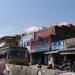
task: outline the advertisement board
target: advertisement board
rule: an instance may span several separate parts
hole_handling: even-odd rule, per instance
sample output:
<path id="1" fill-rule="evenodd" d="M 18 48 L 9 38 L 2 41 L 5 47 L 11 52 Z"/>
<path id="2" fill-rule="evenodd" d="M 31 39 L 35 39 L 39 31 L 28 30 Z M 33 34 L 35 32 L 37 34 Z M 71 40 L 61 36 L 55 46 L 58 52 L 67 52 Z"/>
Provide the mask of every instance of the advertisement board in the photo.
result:
<path id="1" fill-rule="evenodd" d="M 40 46 L 42 47 L 38 47 L 34 50 L 37 52 L 49 51 L 50 48 L 47 46 Z"/>
<path id="2" fill-rule="evenodd" d="M 51 50 L 63 49 L 64 47 L 64 40 L 62 40 L 60 41 L 52 42 L 51 46 Z"/>

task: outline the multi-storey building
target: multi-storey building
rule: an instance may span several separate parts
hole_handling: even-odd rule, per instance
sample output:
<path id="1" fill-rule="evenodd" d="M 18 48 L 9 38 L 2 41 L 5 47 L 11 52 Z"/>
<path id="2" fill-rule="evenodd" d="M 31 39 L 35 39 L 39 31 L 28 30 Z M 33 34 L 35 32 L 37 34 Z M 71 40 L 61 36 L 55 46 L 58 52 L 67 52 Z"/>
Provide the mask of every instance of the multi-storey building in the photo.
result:
<path id="1" fill-rule="evenodd" d="M 27 47 L 29 51 L 30 52 L 31 47 L 30 49 L 31 43 L 31 39 L 34 38 L 34 32 L 30 32 L 32 33 L 26 33 L 21 35 L 21 38 L 19 44 L 20 47 Z"/>
<path id="2" fill-rule="evenodd" d="M 35 35 L 35 32 L 42 29 L 42 27 L 38 28 L 39 27 L 32 27 L 28 29 L 29 30 L 24 31 L 22 35 L 21 34 L 21 38 L 19 44 L 20 47 L 27 47 L 30 53 L 31 49 L 30 51 L 31 47 L 30 49 L 31 45 L 31 39 L 34 39 Z"/>
<path id="3" fill-rule="evenodd" d="M 6 48 L 11 47 L 18 47 L 18 43 L 21 37 L 20 35 L 15 35 L 17 36 L 5 36 L 1 38 L 0 39 L 0 55 L 4 55 L 7 51 Z"/>
<path id="4" fill-rule="evenodd" d="M 36 31 L 38 31 L 40 29 L 41 31 L 42 27 L 41 27 L 37 29 L 35 27 L 34 30 L 29 32 L 23 32 L 23 35 L 22 33 L 21 38 L 19 44 L 20 47 L 26 47 L 28 50 L 30 54 L 30 62 L 32 62 L 31 57 L 32 59 L 31 53 L 32 49 L 31 51 L 31 39 L 34 39 Z M 31 30 L 32 30 L 32 29 L 31 28 Z"/>
<path id="5" fill-rule="evenodd" d="M 35 64 L 38 63 L 41 58 L 42 62 L 41 61 L 42 64 L 46 63 L 47 65 L 47 59 L 48 61 L 47 55 L 46 57 L 44 53 L 49 51 L 50 49 L 51 40 L 50 35 L 55 35 L 55 32 L 53 27 L 51 28 L 46 28 L 35 33 L 35 36 L 33 40 L 32 38 L 31 45 L 31 50 L 32 60 L 33 62 L 31 63 Z"/>
<path id="6" fill-rule="evenodd" d="M 63 41 L 64 39 L 74 37 L 75 35 L 74 36 L 75 30 L 75 26 L 71 25 L 73 24 L 63 25 L 63 24 L 60 26 L 56 26 L 58 25 L 48 28 L 47 28 L 43 30 L 39 31 L 35 33 L 35 37 L 36 38 L 32 39 L 31 44 L 31 51 L 32 55 L 33 63 L 37 63 L 39 60 L 40 59 L 43 61 L 40 63 L 45 64 L 49 63 L 46 61 L 51 59 L 50 58 L 50 56 L 53 62 L 53 60 L 51 56 L 52 52 L 53 54 L 59 52 L 57 50 L 64 48 L 61 46 L 64 44 Z M 60 48 L 59 46 L 56 50 L 54 46 L 54 45 L 57 44 L 59 44 Z M 52 42 L 53 43 L 55 44 L 53 44 L 52 46 Z M 55 43 L 54 42 L 57 42 Z"/>
<path id="7" fill-rule="evenodd" d="M 53 57 L 53 60 L 52 60 L 55 64 L 62 61 L 66 60 L 66 58 L 70 58 L 68 59 L 72 58 L 72 60 L 73 60 L 72 56 L 73 58 L 73 54 L 75 45 L 74 41 L 75 42 L 74 40 L 75 34 L 74 35 L 75 31 L 75 26 L 71 25 L 73 24 L 67 24 L 69 25 L 64 26 L 66 25 L 59 26 L 61 27 L 57 26 L 56 27 L 56 32 L 58 32 L 55 36 L 51 36 L 51 50 L 49 50 L 51 51 L 44 53 L 48 55 L 49 60 L 51 60 Z M 72 50 L 72 48 L 73 48 L 73 49 Z"/>

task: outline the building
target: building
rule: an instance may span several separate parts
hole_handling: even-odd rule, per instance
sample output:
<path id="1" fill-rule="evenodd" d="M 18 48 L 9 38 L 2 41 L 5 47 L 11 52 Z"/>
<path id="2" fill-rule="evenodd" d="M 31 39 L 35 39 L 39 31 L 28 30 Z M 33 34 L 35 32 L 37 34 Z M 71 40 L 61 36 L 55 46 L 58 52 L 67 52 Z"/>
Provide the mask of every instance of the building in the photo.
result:
<path id="1" fill-rule="evenodd" d="M 45 54 L 47 54 L 48 55 L 49 60 L 53 61 L 53 66 L 55 67 L 55 65 L 59 64 L 59 63 L 62 63 L 61 66 L 65 61 L 66 63 L 70 63 L 69 67 L 70 66 L 70 69 L 72 71 L 72 67 L 74 66 L 73 62 L 75 62 L 75 37 L 72 38 L 67 38 L 63 40 L 58 40 L 58 41 L 55 41 L 51 43 L 51 51 L 47 52 Z M 64 68 L 65 68 L 65 67 Z M 65 69 L 64 70 L 65 70 Z"/>
<path id="2" fill-rule="evenodd" d="M 54 65 L 57 63 L 62 61 L 63 59 L 63 61 L 67 59 L 65 58 L 70 58 L 73 56 L 67 55 L 70 54 L 72 53 L 69 53 L 68 52 L 70 52 L 70 49 L 72 51 L 71 47 L 72 48 L 74 48 L 75 47 L 74 43 L 74 39 L 75 35 L 74 36 L 75 30 L 75 26 L 71 25 L 73 24 L 67 24 L 69 25 L 64 26 L 66 25 L 59 26 L 55 26 L 56 28 L 55 27 L 56 30 L 55 31 L 56 35 L 52 36 L 51 37 L 51 50 L 49 50 L 51 51 L 44 53 L 48 55 L 50 61 L 52 58 L 53 60 Z M 67 52 L 67 54 L 65 53 Z M 69 57 L 67 57 L 67 56 L 68 56 Z"/>
<path id="3" fill-rule="evenodd" d="M 32 39 L 31 44 L 31 51 L 33 62 L 33 63 L 37 63 L 39 60 L 40 58 L 42 60 L 42 64 L 48 64 L 48 59 L 50 62 L 50 58 L 52 62 L 54 62 L 53 58 L 54 60 L 53 55 L 54 55 L 58 54 L 59 56 L 58 51 L 58 50 L 64 48 L 63 46 L 64 44 L 63 40 L 67 38 L 75 37 L 74 32 L 75 34 L 75 26 L 71 25 L 73 24 L 67 24 L 69 25 L 65 25 L 57 26 L 58 25 L 48 28 L 47 28 L 43 30 L 41 30 L 35 33 L 35 37 L 36 38 Z M 58 48 L 54 46 L 57 45 L 58 45 Z M 53 45 L 51 44 L 54 43 Z"/>
<path id="4" fill-rule="evenodd" d="M 30 32 L 32 33 L 25 33 L 21 35 L 21 38 L 19 42 L 19 47 L 27 47 L 29 51 L 30 52 L 31 47 L 30 49 L 31 43 L 31 39 L 34 38 L 34 32 Z"/>
<path id="5" fill-rule="evenodd" d="M 46 29 L 39 30 L 39 31 L 35 33 L 35 36 L 33 40 L 32 38 L 31 45 L 31 49 L 32 61 L 33 61 L 32 64 L 37 64 L 41 58 L 42 63 L 41 61 L 41 64 L 47 64 L 48 63 L 47 59 L 48 61 L 48 58 L 44 53 L 49 51 L 50 49 L 50 45 L 51 43 L 50 39 L 51 41 L 50 35 L 55 35 L 55 33 L 54 28 L 44 28 Z"/>
<path id="6" fill-rule="evenodd" d="M 21 37 L 20 35 L 15 35 L 17 36 L 5 36 L 1 38 L 0 39 L 0 55 L 4 55 L 7 51 L 6 52 L 6 48 L 11 47 L 18 47 L 18 43 Z"/>
<path id="7" fill-rule="evenodd" d="M 27 47 L 30 53 L 31 49 L 31 39 L 34 39 L 35 35 L 35 32 L 42 29 L 42 27 L 38 28 L 39 27 L 31 27 L 27 29 L 22 33 L 21 38 L 19 42 L 19 46 L 22 47 Z"/>
<path id="8" fill-rule="evenodd" d="M 64 40 L 65 47 L 64 50 L 61 51 L 60 54 L 61 55 L 64 57 L 65 57 L 66 60 L 71 60 L 71 62 L 74 62 L 75 60 L 75 37 L 67 39 Z"/>
<path id="9" fill-rule="evenodd" d="M 32 29 L 28 28 L 30 29 L 27 29 L 31 31 L 23 32 L 23 35 L 22 33 L 21 37 L 19 44 L 19 47 L 24 47 L 28 48 L 28 50 L 30 54 L 30 62 L 32 62 L 32 58 L 31 53 L 32 49 L 31 51 L 31 39 L 34 39 L 36 31 L 43 29 L 41 28 L 43 27 L 38 28 L 36 27 L 32 27 Z"/>

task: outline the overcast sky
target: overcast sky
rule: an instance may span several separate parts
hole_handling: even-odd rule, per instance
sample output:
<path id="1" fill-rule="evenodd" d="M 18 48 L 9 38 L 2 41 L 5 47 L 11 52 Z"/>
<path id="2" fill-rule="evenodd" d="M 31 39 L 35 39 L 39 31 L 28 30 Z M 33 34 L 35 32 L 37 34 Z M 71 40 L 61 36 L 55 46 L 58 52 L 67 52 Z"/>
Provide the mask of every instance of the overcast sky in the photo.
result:
<path id="1" fill-rule="evenodd" d="M 58 23 L 67 22 L 75 24 L 75 0 L 0 0 L 0 36 L 9 35 L 11 35 L 18 34 L 23 33 L 21 32 L 29 27 L 33 27 L 31 26 L 35 27 L 46 26 L 50 26 L 52 24 Z"/>

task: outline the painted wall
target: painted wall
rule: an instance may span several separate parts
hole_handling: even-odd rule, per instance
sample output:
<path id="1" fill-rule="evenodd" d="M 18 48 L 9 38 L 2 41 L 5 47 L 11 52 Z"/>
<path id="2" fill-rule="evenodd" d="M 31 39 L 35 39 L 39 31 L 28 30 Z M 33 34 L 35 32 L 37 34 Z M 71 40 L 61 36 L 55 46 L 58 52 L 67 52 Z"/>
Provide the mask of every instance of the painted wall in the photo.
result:
<path id="1" fill-rule="evenodd" d="M 35 38 L 36 39 L 40 38 L 38 37 L 46 38 L 51 36 L 49 35 L 55 35 L 55 28 L 46 28 L 46 29 L 38 31 L 37 33 L 36 31 Z"/>

